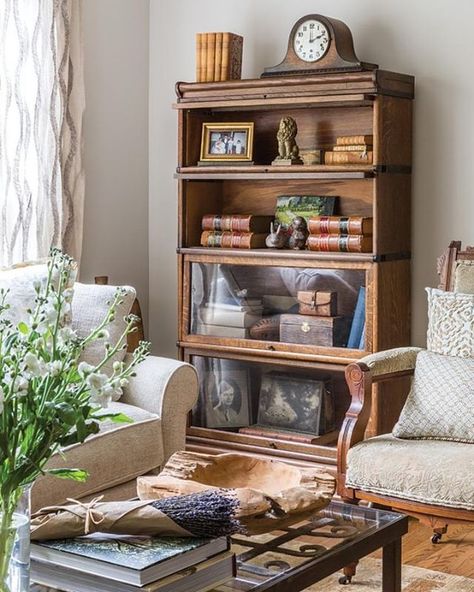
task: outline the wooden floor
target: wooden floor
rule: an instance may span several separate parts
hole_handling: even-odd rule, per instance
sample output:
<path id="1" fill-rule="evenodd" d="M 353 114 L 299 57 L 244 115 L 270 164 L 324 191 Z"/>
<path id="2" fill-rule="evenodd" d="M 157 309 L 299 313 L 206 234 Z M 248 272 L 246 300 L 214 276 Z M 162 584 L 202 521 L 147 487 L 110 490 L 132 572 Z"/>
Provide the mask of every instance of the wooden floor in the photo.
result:
<path id="1" fill-rule="evenodd" d="M 408 534 L 403 538 L 403 563 L 409 564 L 437 571 L 474 578 L 474 526 L 467 526 L 449 525 L 447 534 L 443 536 L 440 544 L 434 545 L 430 542 L 431 534 L 431 529 L 415 521 L 410 520 L 410 526 Z M 374 556 L 381 557 L 381 552 L 376 552 Z"/>

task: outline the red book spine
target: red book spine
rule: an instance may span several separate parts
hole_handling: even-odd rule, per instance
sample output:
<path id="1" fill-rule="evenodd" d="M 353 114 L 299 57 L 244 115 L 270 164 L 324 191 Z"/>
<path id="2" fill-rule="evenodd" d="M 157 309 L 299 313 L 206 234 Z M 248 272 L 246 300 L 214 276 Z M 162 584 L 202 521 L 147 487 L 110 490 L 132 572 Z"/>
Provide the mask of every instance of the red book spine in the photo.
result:
<path id="1" fill-rule="evenodd" d="M 314 251 L 337 252 L 355 252 L 359 253 L 372 251 L 372 236 L 352 235 L 318 234 L 320 235 L 309 235 L 307 242 L 308 249 Z"/>

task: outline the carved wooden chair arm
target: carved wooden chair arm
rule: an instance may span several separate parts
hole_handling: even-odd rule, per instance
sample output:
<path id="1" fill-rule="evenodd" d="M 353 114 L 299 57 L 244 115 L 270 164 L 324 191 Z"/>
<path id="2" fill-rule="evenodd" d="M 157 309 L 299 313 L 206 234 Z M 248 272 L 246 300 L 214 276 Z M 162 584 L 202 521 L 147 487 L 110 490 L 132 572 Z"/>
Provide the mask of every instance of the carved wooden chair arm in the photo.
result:
<path id="1" fill-rule="evenodd" d="M 421 349 L 416 347 L 403 347 L 367 355 L 359 361 L 348 365 L 345 371 L 346 380 L 350 391 L 351 399 L 351 404 L 347 412 L 339 435 L 337 455 L 338 473 L 338 490 L 341 495 L 345 495 L 345 480 L 347 452 L 353 446 L 364 439 L 364 435 L 370 416 L 372 400 L 372 383 L 413 374 L 417 356 Z"/>

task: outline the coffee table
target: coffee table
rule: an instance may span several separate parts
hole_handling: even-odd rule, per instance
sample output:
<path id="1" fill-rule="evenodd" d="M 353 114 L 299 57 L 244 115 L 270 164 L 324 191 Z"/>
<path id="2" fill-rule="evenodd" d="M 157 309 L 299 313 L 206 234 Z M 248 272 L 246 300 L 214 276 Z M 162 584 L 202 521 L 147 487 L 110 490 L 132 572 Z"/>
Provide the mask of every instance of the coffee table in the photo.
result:
<path id="1" fill-rule="evenodd" d="M 232 538 L 232 549 L 237 555 L 237 576 L 215 589 L 215 592 L 298 592 L 341 570 L 343 574 L 339 580 L 341 584 L 348 583 L 355 577 L 357 561 L 382 547 L 383 553 L 381 580 L 383 592 L 401 592 L 401 538 L 408 530 L 408 517 L 397 513 L 334 501 L 329 506 L 320 512 L 274 524 L 266 518 L 255 522 L 250 536 L 238 535 Z M 53 589 L 32 585 L 31 592 L 54 592 Z"/>

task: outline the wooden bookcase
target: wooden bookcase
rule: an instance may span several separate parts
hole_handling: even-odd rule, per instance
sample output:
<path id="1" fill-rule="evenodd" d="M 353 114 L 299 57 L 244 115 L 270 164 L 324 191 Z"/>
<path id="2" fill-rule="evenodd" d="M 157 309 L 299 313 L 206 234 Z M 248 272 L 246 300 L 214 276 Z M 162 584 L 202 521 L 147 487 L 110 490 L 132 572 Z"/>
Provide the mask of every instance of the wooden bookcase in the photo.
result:
<path id="1" fill-rule="evenodd" d="M 209 83 L 180 83 L 176 84 L 178 120 L 178 165 L 176 171 L 179 205 L 179 346 L 182 359 L 207 369 L 213 360 L 226 360 L 242 366 L 248 374 L 251 387 L 259 372 L 275 371 L 316 378 L 331 377 L 335 416 L 335 430 L 312 444 L 242 434 L 235 430 L 201 427 L 191 418 L 188 433 L 188 449 L 210 452 L 237 450 L 244 453 L 269 456 L 300 464 L 313 463 L 335 466 L 337 434 L 350 401 L 344 377 L 345 365 L 369 353 L 410 344 L 410 224 L 412 101 L 414 93 L 414 77 L 380 70 L 367 72 L 348 73 Z M 262 283 L 262 278 L 279 272 L 299 278 L 301 274 L 325 274 L 356 273 L 366 288 L 365 350 L 314 346 L 197 334 L 191 330 L 194 282 L 198 268 L 215 269 L 219 266 L 229 266 L 250 282 Z M 201 217 L 209 213 L 245 213 L 273 215 L 278 195 L 338 195 L 335 214 L 372 216 L 374 220 L 374 252 L 361 254 L 261 249 L 249 250 L 200 247 Z M 277 153 L 276 133 L 280 119 L 288 114 L 298 123 L 297 142 L 301 150 L 334 144 L 338 135 L 373 135 L 374 164 L 339 166 L 326 165 L 278 167 L 270 165 Z M 198 166 L 203 122 L 254 122 L 254 165 Z M 380 409 L 375 395 L 369 430 L 373 434 L 389 430 L 400 409 L 400 400 L 395 396 Z M 253 391 L 250 407 L 254 415 L 257 395 Z"/>

